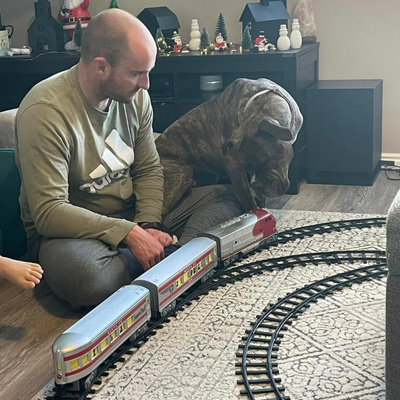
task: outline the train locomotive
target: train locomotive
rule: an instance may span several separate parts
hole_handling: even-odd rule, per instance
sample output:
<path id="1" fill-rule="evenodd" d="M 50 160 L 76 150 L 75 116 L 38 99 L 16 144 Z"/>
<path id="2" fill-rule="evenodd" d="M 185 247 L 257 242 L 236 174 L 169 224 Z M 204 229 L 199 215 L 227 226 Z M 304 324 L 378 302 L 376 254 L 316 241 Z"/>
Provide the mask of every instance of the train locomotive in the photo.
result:
<path id="1" fill-rule="evenodd" d="M 133 340 L 144 332 L 151 318 L 156 319 L 169 314 L 175 307 L 176 299 L 197 282 L 204 282 L 210 278 L 218 266 L 227 266 L 243 255 L 276 239 L 277 235 L 275 217 L 265 209 L 259 208 L 220 224 L 199 235 L 134 280 L 131 284 L 122 287 L 69 328 L 56 339 L 52 347 L 54 371 L 54 378 L 56 385 L 64 385 L 70 383 L 78 390 L 78 382 L 89 375 L 114 351 L 128 339 Z"/>

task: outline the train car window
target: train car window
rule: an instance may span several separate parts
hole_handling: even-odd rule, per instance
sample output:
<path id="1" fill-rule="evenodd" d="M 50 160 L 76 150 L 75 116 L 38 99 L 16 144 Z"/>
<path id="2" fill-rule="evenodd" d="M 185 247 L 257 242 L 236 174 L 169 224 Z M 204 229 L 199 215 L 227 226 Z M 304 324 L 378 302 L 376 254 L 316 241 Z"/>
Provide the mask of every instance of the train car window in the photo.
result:
<path id="1" fill-rule="evenodd" d="M 89 360 L 89 358 L 87 354 L 83 355 L 85 356 L 82 356 L 81 360 L 82 364 L 83 365 L 87 364 Z"/>
<path id="2" fill-rule="evenodd" d="M 121 324 L 119 328 L 119 332 L 120 334 L 126 329 L 124 325 L 124 324 L 125 323 Z"/>
<path id="3" fill-rule="evenodd" d="M 193 276 L 196 272 L 196 267 L 195 267 L 191 269 L 191 276 Z"/>
<path id="4" fill-rule="evenodd" d="M 79 366 L 79 360 L 77 359 L 73 360 L 70 363 L 70 369 L 71 371 L 77 369 Z"/>
<path id="5" fill-rule="evenodd" d="M 107 348 L 108 343 L 107 345 L 107 339 L 104 339 L 100 344 L 100 349 L 103 350 L 106 346 Z"/>
<path id="6" fill-rule="evenodd" d="M 176 282 L 176 286 L 179 287 L 181 285 L 182 285 L 183 282 L 182 277 L 179 277 Z"/>
<path id="7" fill-rule="evenodd" d="M 134 320 L 133 317 L 134 316 L 130 316 L 127 320 L 127 325 L 128 327 L 132 325 Z"/>
<path id="8" fill-rule="evenodd" d="M 110 336 L 111 340 L 111 342 L 116 339 L 117 335 L 117 330 L 114 330 L 111 334 Z"/>
<path id="9" fill-rule="evenodd" d="M 197 264 L 197 269 L 198 271 L 202 269 L 202 263 L 200 262 L 198 263 Z"/>
<path id="10" fill-rule="evenodd" d="M 183 281 L 186 282 L 189 278 L 188 273 L 186 272 L 183 277 Z"/>
<path id="11" fill-rule="evenodd" d="M 93 348 L 92 353 L 92 359 L 96 357 L 99 353 L 98 347 L 96 346 L 97 347 Z"/>
<path id="12" fill-rule="evenodd" d="M 56 362 L 56 367 L 57 371 L 62 371 L 62 366 L 61 362 Z"/>

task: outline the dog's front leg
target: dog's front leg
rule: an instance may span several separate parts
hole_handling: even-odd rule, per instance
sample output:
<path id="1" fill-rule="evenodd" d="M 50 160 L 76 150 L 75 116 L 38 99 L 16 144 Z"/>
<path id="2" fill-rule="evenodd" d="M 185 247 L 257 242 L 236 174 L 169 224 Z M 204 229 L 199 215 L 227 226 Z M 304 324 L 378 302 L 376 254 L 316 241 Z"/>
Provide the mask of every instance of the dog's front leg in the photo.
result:
<path id="1" fill-rule="evenodd" d="M 228 153 L 225 158 L 225 167 L 229 177 L 233 185 L 237 195 L 245 211 L 248 211 L 257 208 L 257 204 L 251 187 L 248 180 L 246 172 L 244 168 L 244 163 L 241 162 L 236 152 Z"/>
<path id="2" fill-rule="evenodd" d="M 162 157 L 160 159 L 164 174 L 164 201 L 162 215 L 165 216 L 176 203 L 183 196 L 186 191 L 195 185 L 193 178 L 193 168 L 181 160 L 175 160 Z"/>

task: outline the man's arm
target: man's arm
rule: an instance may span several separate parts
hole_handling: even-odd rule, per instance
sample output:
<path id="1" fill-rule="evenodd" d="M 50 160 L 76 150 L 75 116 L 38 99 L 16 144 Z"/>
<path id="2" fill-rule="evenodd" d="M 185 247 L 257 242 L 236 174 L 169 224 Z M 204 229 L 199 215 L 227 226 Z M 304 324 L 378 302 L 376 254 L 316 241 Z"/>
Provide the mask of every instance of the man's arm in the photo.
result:
<path id="1" fill-rule="evenodd" d="M 84 208 L 73 205 L 69 200 L 69 184 L 68 177 L 73 149 L 77 144 L 70 141 L 61 130 L 65 124 L 58 112 L 51 107 L 34 106 L 25 110 L 22 115 L 17 115 L 17 164 L 20 170 L 22 181 L 22 192 L 21 201 L 26 203 L 21 206 L 28 207 L 37 231 L 41 235 L 49 237 L 78 238 L 91 238 L 100 240 L 115 247 L 121 242 L 135 225 L 132 221 L 104 216 Z"/>
<path id="2" fill-rule="evenodd" d="M 160 228 L 162 206 L 164 199 L 164 177 L 158 153 L 156 149 L 152 127 L 153 115 L 153 111 L 151 107 L 150 99 L 147 92 L 142 91 L 143 101 L 142 114 L 140 118 L 140 127 L 136 141 L 135 156 L 135 162 L 131 169 L 133 188 L 136 200 L 135 212 L 135 216 L 134 220 L 140 224 L 146 231 L 149 235 L 158 240 L 160 244 L 164 247 L 170 246 L 173 241 L 172 237 Z"/>
<path id="3" fill-rule="evenodd" d="M 164 176 L 158 153 L 156 148 L 152 126 L 153 116 L 149 95 L 146 91 L 141 91 L 136 96 L 143 96 L 143 102 L 142 113 L 140 117 L 140 126 L 135 143 L 135 158 L 134 163 L 131 168 L 131 173 L 133 188 L 136 200 L 134 221 L 138 223 L 148 222 L 161 222 L 161 214 L 164 197 Z"/>

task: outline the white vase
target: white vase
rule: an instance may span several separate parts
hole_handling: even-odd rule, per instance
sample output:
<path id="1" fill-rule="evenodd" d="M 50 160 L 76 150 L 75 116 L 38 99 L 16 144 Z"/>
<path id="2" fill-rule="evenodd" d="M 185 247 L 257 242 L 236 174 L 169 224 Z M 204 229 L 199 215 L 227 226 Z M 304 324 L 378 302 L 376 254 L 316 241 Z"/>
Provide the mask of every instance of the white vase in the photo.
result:
<path id="1" fill-rule="evenodd" d="M 297 49 L 301 48 L 302 44 L 302 36 L 299 28 L 299 24 L 298 19 L 293 19 L 292 28 L 292 30 L 290 36 L 290 40 L 291 48 L 293 49 Z"/>
<path id="2" fill-rule="evenodd" d="M 199 27 L 198 20 L 196 19 L 192 19 L 190 36 L 190 40 L 188 45 L 190 50 L 196 51 L 195 50 L 200 50 L 201 34 Z"/>
<path id="3" fill-rule="evenodd" d="M 290 40 L 288 36 L 288 32 L 285 24 L 281 24 L 283 25 L 280 25 L 279 33 L 280 37 L 278 38 L 277 45 L 278 50 L 282 51 L 286 51 L 290 49 Z"/>

